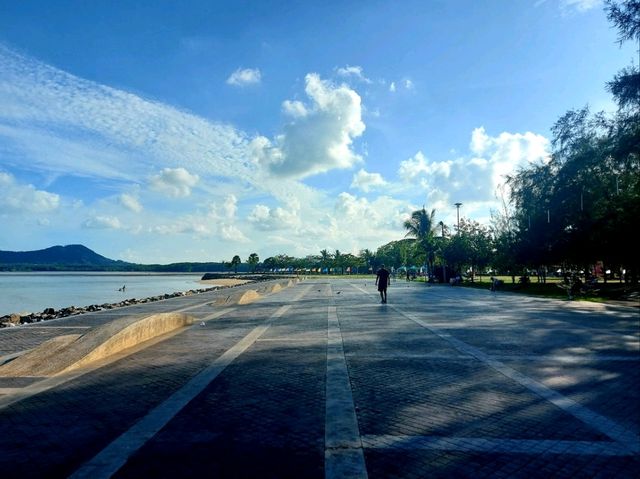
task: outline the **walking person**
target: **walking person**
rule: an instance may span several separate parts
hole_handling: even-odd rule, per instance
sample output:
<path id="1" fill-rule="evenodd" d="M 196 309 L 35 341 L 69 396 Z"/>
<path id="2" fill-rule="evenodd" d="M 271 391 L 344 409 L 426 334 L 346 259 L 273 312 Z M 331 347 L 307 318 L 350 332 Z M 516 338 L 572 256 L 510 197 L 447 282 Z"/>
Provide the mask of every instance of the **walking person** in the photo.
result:
<path id="1" fill-rule="evenodd" d="M 382 264 L 380 269 L 376 272 L 376 283 L 381 299 L 381 303 L 386 304 L 387 302 L 387 288 L 390 283 L 390 272 L 386 269 L 384 264 Z"/>

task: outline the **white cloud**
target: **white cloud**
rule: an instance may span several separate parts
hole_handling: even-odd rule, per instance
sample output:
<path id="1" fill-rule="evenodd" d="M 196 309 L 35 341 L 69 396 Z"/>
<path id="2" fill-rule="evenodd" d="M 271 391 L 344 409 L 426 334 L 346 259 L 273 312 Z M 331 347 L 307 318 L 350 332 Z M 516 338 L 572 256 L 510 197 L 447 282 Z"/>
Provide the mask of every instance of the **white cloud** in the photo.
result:
<path id="1" fill-rule="evenodd" d="M 221 229 L 221 237 L 226 240 L 235 242 L 248 243 L 249 241 L 247 237 L 234 225 L 223 225 Z"/>
<path id="2" fill-rule="evenodd" d="M 360 81 L 367 83 L 372 83 L 371 80 L 366 77 L 363 73 L 363 68 L 359 66 L 348 66 L 342 67 L 337 69 L 336 72 L 338 76 L 349 78 L 355 78 Z"/>
<path id="3" fill-rule="evenodd" d="M 600 7 L 602 4 L 602 0 L 560 0 L 561 9 L 566 10 L 574 10 L 581 13 L 596 8 Z"/>
<path id="4" fill-rule="evenodd" d="M 296 209 L 287 210 L 281 207 L 271 208 L 262 204 L 256 204 L 248 217 L 249 222 L 262 230 L 268 230 L 295 229 L 300 226 L 301 222 Z"/>
<path id="5" fill-rule="evenodd" d="M 195 186 L 199 180 L 198 175 L 192 175 L 184 168 L 180 167 L 175 169 L 169 168 L 164 168 L 159 175 L 153 176 L 150 181 L 151 188 L 173 197 L 185 197 L 191 195 L 191 188 Z"/>
<path id="6" fill-rule="evenodd" d="M 118 229 L 122 228 L 122 224 L 118 218 L 113 216 L 98 215 L 88 219 L 82 224 L 83 228 L 90 229 Z"/>
<path id="7" fill-rule="evenodd" d="M 286 114 L 294 118 L 300 118 L 306 116 L 308 112 L 306 108 L 303 103 L 299 101 L 295 101 L 285 100 L 282 105 L 283 111 Z"/>
<path id="8" fill-rule="evenodd" d="M 227 84 L 237 86 L 245 86 L 257 84 L 261 82 L 261 73 L 259 69 L 241 69 L 239 68 L 230 75 L 226 81 Z"/>
<path id="9" fill-rule="evenodd" d="M 0 213 L 12 213 L 16 214 L 27 213 L 43 213 L 55 210 L 60 206 L 60 196 L 43 190 L 39 190 L 30 184 L 21 184 L 17 182 L 13 176 L 7 173 L 0 171 Z"/>
<path id="10" fill-rule="evenodd" d="M 399 89 L 402 88 L 405 90 L 413 90 L 415 87 L 415 85 L 411 79 L 402 79 L 397 83 L 394 81 L 391 82 L 389 88 L 389 92 L 394 93 Z"/>
<path id="11" fill-rule="evenodd" d="M 226 196 L 223 205 L 223 209 L 225 217 L 232 220 L 235 216 L 237 211 L 237 199 L 235 195 L 231 194 Z"/>
<path id="12" fill-rule="evenodd" d="M 368 192 L 375 188 L 384 186 L 387 183 L 379 173 L 370 173 L 364 170 L 365 169 L 360 169 L 354 176 L 351 184 L 351 188 L 356 188 L 361 190 L 364 192 Z"/>
<path id="13" fill-rule="evenodd" d="M 363 159 L 351 149 L 353 140 L 361 135 L 366 129 L 362 119 L 361 97 L 346 85 L 337 86 L 320 78 L 318 74 L 307 74 L 305 91 L 312 104 L 304 107 L 305 115 L 294 117 L 292 121 L 286 125 L 282 134 L 275 138 L 273 143 L 264 137 L 257 137 L 251 144 L 254 160 L 267 168 L 270 173 L 282 177 L 300 178 L 338 168 L 349 168 Z M 294 108 L 292 103 L 287 107 L 290 114 L 293 110 L 301 112 L 302 108 L 298 105 Z"/>
<path id="14" fill-rule="evenodd" d="M 428 160 L 420 150 L 413 157 L 401 162 L 399 167 L 398 174 L 401 179 L 406 182 L 411 181 L 420 176 L 438 176 L 447 178 L 451 175 L 452 161 L 433 162 Z"/>
<path id="15" fill-rule="evenodd" d="M 138 213 L 142 211 L 143 207 L 139 200 L 136 196 L 130 194 L 124 193 L 119 196 L 119 201 L 122 206 L 131 211 Z"/>
<path id="16" fill-rule="evenodd" d="M 258 183 L 255 169 L 245 163 L 248 144 L 245 134 L 225 125 L 209 121 L 160 103 L 150 101 L 129 93 L 84 80 L 32 59 L 19 55 L 0 44 L 0 138 L 3 148 L 3 163 L 27 166 L 31 171 L 113 180 L 139 182 L 155 169 L 184 167 L 194 174 L 231 178 L 242 177 L 244 181 Z"/>
<path id="17" fill-rule="evenodd" d="M 401 162 L 398 171 L 398 177 L 406 184 L 414 185 L 425 191 L 430 205 L 448 205 L 454 201 L 465 202 L 468 211 L 476 204 L 485 206 L 495 200 L 495 192 L 505 181 L 505 176 L 516 172 L 519 168 L 533 163 L 547 161 L 549 153 L 549 141 L 543 136 L 529 132 L 523 133 L 514 133 L 504 132 L 496 136 L 489 136 L 483 127 L 473 129 L 469 146 L 470 155 L 444 161 L 429 161 L 421 151 L 413 157 Z"/>

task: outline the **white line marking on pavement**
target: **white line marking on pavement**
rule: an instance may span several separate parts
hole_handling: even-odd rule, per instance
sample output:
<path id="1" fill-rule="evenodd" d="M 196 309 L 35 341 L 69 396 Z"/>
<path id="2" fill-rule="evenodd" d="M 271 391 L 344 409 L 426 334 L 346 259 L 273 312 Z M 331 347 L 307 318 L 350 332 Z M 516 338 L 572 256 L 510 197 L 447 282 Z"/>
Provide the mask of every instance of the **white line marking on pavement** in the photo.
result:
<path id="1" fill-rule="evenodd" d="M 238 357 L 252 345 L 271 325 L 274 320 L 280 317 L 290 309 L 292 305 L 286 305 L 281 307 L 261 325 L 256 327 L 242 339 L 194 377 L 190 381 L 151 411 L 139 421 L 71 475 L 70 478 L 109 478 L 119 470 L 127 461 L 130 456 L 138 450 L 157 433 L 191 401 L 200 393 Z"/>
<path id="2" fill-rule="evenodd" d="M 325 454 L 325 478 L 329 479 L 338 478 L 368 478 L 357 419 L 343 346 L 336 306 L 328 306 L 328 314 L 327 361 L 326 384 Z"/>
<path id="3" fill-rule="evenodd" d="M 640 450 L 640 436 L 633 431 L 563 395 L 552 389 L 506 365 L 478 349 L 431 325 L 414 314 L 406 312 L 394 305 L 389 305 L 390 308 L 428 330 L 450 344 L 459 351 L 475 358 L 486 365 L 523 386 L 544 399 L 550 402 L 589 426 L 608 436 L 630 452 L 637 454 Z M 357 289 L 370 295 L 370 293 L 355 285 L 351 285 Z"/>
<path id="4" fill-rule="evenodd" d="M 638 435 L 606 417 L 599 414 L 569 398 L 523 374 L 495 359 L 478 349 L 454 337 L 431 326 L 423 320 L 410 313 L 405 312 L 392 304 L 391 308 L 407 318 L 412 320 L 438 336 L 458 350 L 471 356 L 521 385 L 575 417 L 589 426 L 603 433 L 615 441 L 622 443 L 632 451 L 640 452 L 640 439 Z"/>
<path id="5" fill-rule="evenodd" d="M 364 447 L 368 449 L 436 450 L 449 451 L 476 452 L 517 454 L 556 454 L 610 456 L 628 456 L 636 454 L 618 442 L 590 441 L 547 440 L 510 439 L 496 438 L 476 438 L 454 437 L 428 436 L 367 435 L 362 437 Z"/>

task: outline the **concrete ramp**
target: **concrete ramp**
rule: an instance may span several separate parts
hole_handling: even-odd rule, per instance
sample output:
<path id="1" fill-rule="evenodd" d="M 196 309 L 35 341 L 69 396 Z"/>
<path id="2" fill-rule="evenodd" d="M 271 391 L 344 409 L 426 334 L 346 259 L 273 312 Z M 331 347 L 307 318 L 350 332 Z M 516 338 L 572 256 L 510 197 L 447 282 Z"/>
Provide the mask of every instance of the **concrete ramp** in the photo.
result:
<path id="1" fill-rule="evenodd" d="M 255 290 L 246 290 L 242 291 L 236 292 L 226 296 L 222 296 L 217 299 L 212 305 L 222 306 L 223 305 L 241 305 L 248 304 L 259 299 L 260 299 L 261 295 Z"/>
<path id="2" fill-rule="evenodd" d="M 135 345 L 193 323 L 193 317 L 180 313 L 163 313 L 141 318 L 137 317 L 127 317 L 119 319 L 95 328 L 83 335 L 76 334 L 60 336 L 49 340 L 25 354 L 5 364 L 0 367 L 0 377 L 37 376 L 51 376 L 76 369 L 106 358 Z"/>

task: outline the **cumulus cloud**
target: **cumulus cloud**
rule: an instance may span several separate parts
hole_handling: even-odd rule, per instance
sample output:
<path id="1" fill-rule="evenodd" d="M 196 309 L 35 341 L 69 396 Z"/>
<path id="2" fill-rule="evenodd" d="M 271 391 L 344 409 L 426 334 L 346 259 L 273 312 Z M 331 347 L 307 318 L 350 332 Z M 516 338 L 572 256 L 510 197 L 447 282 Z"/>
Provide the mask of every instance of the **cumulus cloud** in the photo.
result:
<path id="1" fill-rule="evenodd" d="M 248 217 L 249 222 L 261 230 L 277 230 L 291 228 L 297 228 L 301 223 L 297 210 L 293 209 L 287 210 L 281 207 L 271 208 L 262 204 L 256 204 Z"/>
<path id="2" fill-rule="evenodd" d="M 421 176 L 440 176 L 445 178 L 449 177 L 451 173 L 452 161 L 443 161 L 439 162 L 433 161 L 429 161 L 421 151 L 419 151 L 413 157 L 401 162 L 398 171 L 398 175 L 403 181 L 408 182 L 413 180 Z"/>
<path id="3" fill-rule="evenodd" d="M 192 175 L 184 168 L 180 167 L 175 169 L 169 168 L 164 168 L 159 175 L 153 176 L 150 181 L 151 188 L 173 197 L 188 197 L 191 193 L 191 188 L 195 186 L 199 180 L 198 175 Z"/>
<path id="4" fill-rule="evenodd" d="M 310 101 L 310 105 L 303 105 L 291 102 L 285 107 L 289 113 L 306 113 L 302 115 L 298 114 L 285 127 L 283 133 L 275 138 L 273 142 L 263 137 L 256 138 L 251 144 L 254 160 L 266 168 L 272 174 L 283 177 L 300 178 L 338 168 L 349 168 L 363 159 L 351 149 L 353 140 L 361 135 L 366 128 L 362 120 L 361 97 L 346 85 L 336 85 L 322 79 L 316 74 L 308 74 L 305 79 L 306 83 L 305 91 Z"/>
<path id="5" fill-rule="evenodd" d="M 136 196 L 126 193 L 119 196 L 119 201 L 122 206 L 131 211 L 138 213 L 142 211 L 143 207 L 139 200 Z"/>
<path id="6" fill-rule="evenodd" d="M 43 190 L 39 190 L 30 184 L 22 184 L 16 181 L 14 177 L 8 173 L 0 171 L 0 213 L 12 213 L 16 214 L 25 213 L 43 213 L 55 210 L 60 206 L 60 196 Z"/>
<path id="7" fill-rule="evenodd" d="M 122 228 L 122 224 L 118 218 L 113 216 L 98 215 L 83 221 L 82 227 L 88 229 L 118 229 Z"/>
<path id="8" fill-rule="evenodd" d="M 384 238 L 388 241 L 392 239 L 397 239 L 398 231 L 402 231 L 402 223 L 409 215 L 413 208 L 404 201 L 387 196 L 381 196 L 370 202 L 367 198 L 358 197 L 346 192 L 338 194 L 334 207 L 333 228 L 333 236 L 341 241 L 347 241 L 350 237 L 354 239 L 354 245 L 363 240 Z"/>
<path id="9" fill-rule="evenodd" d="M 398 171 L 398 176 L 403 182 L 415 185 L 425 190 L 431 204 L 437 203 L 446 204 L 451 196 L 455 196 L 456 201 L 488 202 L 493 200 L 497 188 L 504 184 L 505 176 L 514 172 L 520 167 L 533 163 L 547 161 L 549 153 L 549 141 L 543 136 L 529 132 L 523 133 L 514 133 L 504 132 L 496 136 L 489 136 L 482 126 L 472 132 L 469 146 L 470 154 L 452 160 L 440 161 L 431 161 L 421 152 L 406 160 L 401 162 Z"/>
<path id="10" fill-rule="evenodd" d="M 283 112 L 287 115 L 296 118 L 300 118 L 306 116 L 308 112 L 304 104 L 299 101 L 295 101 L 285 100 L 282 105 Z"/>
<path id="11" fill-rule="evenodd" d="M 226 83 L 230 85 L 237 86 L 245 86 L 257 84 L 261 82 L 261 73 L 259 69 L 240 69 L 240 68 L 235 71 L 227 78 Z"/>
<path id="12" fill-rule="evenodd" d="M 370 173 L 364 170 L 365 169 L 360 169 L 354 176 L 351 184 L 351 188 L 356 188 L 361 190 L 364 192 L 368 192 L 375 188 L 384 186 L 387 183 L 379 173 Z"/>

